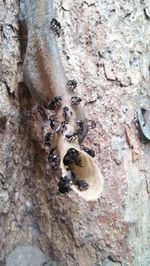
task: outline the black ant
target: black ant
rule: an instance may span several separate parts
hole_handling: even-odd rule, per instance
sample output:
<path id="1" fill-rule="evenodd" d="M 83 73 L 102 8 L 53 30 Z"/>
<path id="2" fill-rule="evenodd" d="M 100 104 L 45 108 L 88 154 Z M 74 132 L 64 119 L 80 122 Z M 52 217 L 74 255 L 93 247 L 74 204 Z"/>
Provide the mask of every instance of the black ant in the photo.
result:
<path id="1" fill-rule="evenodd" d="M 77 130 L 77 134 L 82 134 L 82 133 L 84 129 L 84 121 L 80 120 L 77 120 L 76 122 L 78 126 Z"/>
<path id="2" fill-rule="evenodd" d="M 76 184 L 77 188 L 81 191 L 84 191 L 88 189 L 89 185 L 86 181 L 82 180 L 78 180 L 77 182 L 76 180 Z"/>
<path id="3" fill-rule="evenodd" d="M 81 101 L 82 103 L 82 99 L 81 98 L 77 96 L 73 96 L 72 98 L 71 96 L 71 101 L 72 105 L 79 105 L 80 103 Z"/>
<path id="4" fill-rule="evenodd" d="M 66 134 L 65 135 L 65 136 L 68 140 L 70 142 L 77 139 L 77 132 L 71 132 Z"/>
<path id="5" fill-rule="evenodd" d="M 80 120 L 78 120 L 76 121 L 77 125 L 77 130 L 76 130 L 78 138 L 78 142 L 81 143 L 82 143 L 88 132 L 88 126 L 86 121 Z"/>
<path id="6" fill-rule="evenodd" d="M 51 30 L 58 36 L 56 37 L 60 37 L 61 29 L 61 24 L 56 20 L 58 19 L 53 18 L 51 22 Z"/>
<path id="7" fill-rule="evenodd" d="M 70 166 L 72 165 L 70 164 L 74 164 L 78 166 L 82 167 L 81 162 L 81 158 L 79 153 L 76 149 L 72 148 L 70 148 L 65 155 L 63 159 L 63 161 L 64 165 L 69 167 Z"/>
<path id="8" fill-rule="evenodd" d="M 88 127 L 92 129 L 96 128 L 96 122 L 93 120 L 89 120 L 88 123 Z"/>
<path id="9" fill-rule="evenodd" d="M 63 134 L 63 133 L 67 128 L 66 124 L 68 124 L 64 121 L 63 120 L 57 128 L 56 128 L 55 132 L 57 132 L 59 134 Z"/>
<path id="10" fill-rule="evenodd" d="M 66 121 L 69 122 L 69 121 L 73 114 L 72 110 L 71 112 L 70 110 L 66 105 L 63 109 L 63 115 Z"/>
<path id="11" fill-rule="evenodd" d="M 69 193 L 72 189 L 70 188 L 70 184 L 71 185 L 74 178 L 74 176 L 71 171 L 68 171 L 68 174 L 65 176 L 60 178 L 60 181 L 58 183 L 59 192 L 65 194 L 65 193 Z"/>
<path id="12" fill-rule="evenodd" d="M 82 148 L 80 149 L 84 151 L 92 157 L 95 157 L 95 153 L 94 150 L 90 149 L 87 147 L 86 147 L 82 144 L 80 147 Z"/>
<path id="13" fill-rule="evenodd" d="M 56 122 L 58 122 L 56 119 L 56 115 L 51 115 L 49 118 L 51 128 L 54 130 L 55 130 L 56 124 Z"/>
<path id="14" fill-rule="evenodd" d="M 55 154 L 54 152 L 56 148 L 57 147 L 51 149 L 48 157 L 48 161 L 50 162 L 50 165 L 53 170 L 58 170 L 60 165 L 60 157 Z"/>
<path id="15" fill-rule="evenodd" d="M 54 99 L 48 104 L 48 108 L 51 110 L 55 110 L 61 106 L 62 98 L 61 96 L 58 96 L 54 97 Z"/>
<path id="16" fill-rule="evenodd" d="M 68 88 L 72 91 L 74 91 L 77 86 L 77 81 L 73 80 L 68 80 L 67 85 Z"/>
<path id="17" fill-rule="evenodd" d="M 47 145 L 51 145 L 52 139 L 52 133 L 48 132 L 45 136 L 44 144 L 45 143 Z"/>

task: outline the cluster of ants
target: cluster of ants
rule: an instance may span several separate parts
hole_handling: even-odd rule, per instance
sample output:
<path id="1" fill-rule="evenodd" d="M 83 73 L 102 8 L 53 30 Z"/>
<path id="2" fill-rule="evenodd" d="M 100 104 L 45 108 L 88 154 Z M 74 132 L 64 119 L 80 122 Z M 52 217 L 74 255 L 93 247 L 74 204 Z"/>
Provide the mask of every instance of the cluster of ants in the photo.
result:
<path id="1" fill-rule="evenodd" d="M 87 190 L 89 186 L 85 180 L 76 180 L 75 174 L 71 170 L 72 166 L 75 165 L 79 167 L 83 167 L 81 158 L 79 152 L 74 148 L 69 148 L 63 159 L 63 163 L 67 170 L 67 176 L 61 177 L 58 183 L 58 188 L 59 192 L 64 194 L 71 191 L 71 185 L 73 184 L 81 191 Z M 67 125 L 72 117 L 73 113 L 66 105 L 63 109 L 62 117 L 63 115 L 63 121 L 59 122 L 56 116 L 56 113 L 51 115 L 49 118 L 50 126 L 53 132 L 48 132 L 45 136 L 45 144 L 50 147 L 52 146 L 53 135 L 54 132 L 62 136 L 67 129 Z M 77 128 L 74 132 L 67 132 L 64 137 L 70 142 L 78 138 L 82 135 L 84 128 L 84 120 L 76 120 Z M 52 147 L 50 150 L 48 157 L 48 160 L 52 169 L 54 170 L 58 170 L 60 166 L 60 157 L 56 153 L 56 147 Z M 48 109 L 55 111 L 61 106 L 62 102 L 62 96 L 56 96 L 49 104 Z M 61 26 L 59 22 L 54 18 L 51 22 L 51 29 L 59 38 L 60 34 Z M 66 85 L 69 90 L 74 91 L 77 86 L 77 82 L 74 80 L 68 80 Z M 83 102 L 81 98 L 77 96 L 73 96 L 71 99 L 71 105 L 76 106 Z M 92 157 L 95 157 L 95 152 L 81 144 L 80 147 L 81 149 Z M 96 127 L 96 123 L 94 121 L 90 120 L 88 124 L 88 128 L 92 128 L 92 129 Z"/>

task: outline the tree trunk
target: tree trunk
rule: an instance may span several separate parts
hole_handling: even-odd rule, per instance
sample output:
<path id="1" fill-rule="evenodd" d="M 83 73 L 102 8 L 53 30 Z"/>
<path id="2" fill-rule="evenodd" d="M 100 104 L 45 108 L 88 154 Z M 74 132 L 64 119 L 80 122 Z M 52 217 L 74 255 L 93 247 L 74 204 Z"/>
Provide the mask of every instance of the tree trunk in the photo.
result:
<path id="1" fill-rule="evenodd" d="M 34 91 L 32 96 L 23 80 L 22 67 L 25 55 L 26 45 L 26 28 L 23 33 L 18 20 L 19 0 L 4 1 L 0 2 L 1 44 L 1 54 L 0 107 L 0 233 L 1 265 L 18 266 L 14 256 L 22 255 L 22 266 L 26 265 L 28 259 L 24 262 L 27 255 L 23 255 L 24 249 L 18 249 L 24 247 L 29 248 L 26 253 L 38 254 L 37 247 L 41 249 L 45 255 L 47 265 L 73 266 L 77 265 L 82 266 L 122 266 L 150 266 L 150 227 L 149 223 L 150 215 L 149 207 L 150 201 L 150 168 L 149 161 L 150 155 L 149 140 L 144 141 L 140 132 L 137 114 L 141 106 L 146 111 L 150 106 L 149 96 L 150 68 L 149 58 L 150 48 L 149 42 L 150 28 L 149 24 L 150 12 L 148 1 L 125 1 L 121 0 L 109 1 L 82 1 L 56 0 L 54 4 L 55 15 L 61 23 L 62 29 L 61 35 L 57 41 L 67 79 L 75 79 L 78 83 L 77 90 L 83 100 L 83 107 L 82 112 L 90 119 L 95 120 L 97 125 L 95 129 L 89 131 L 84 141 L 85 145 L 93 149 L 96 154 L 95 161 L 102 173 L 104 180 L 104 186 L 101 196 L 96 201 L 87 201 L 74 191 L 64 194 L 58 192 L 58 182 L 61 172 L 51 170 L 48 160 L 49 148 L 44 143 L 44 136 L 49 130 L 49 111 L 42 108 L 34 97 Z M 32 261 L 28 261 L 28 265 L 43 265 L 39 258 L 35 263 L 33 254 Z"/>

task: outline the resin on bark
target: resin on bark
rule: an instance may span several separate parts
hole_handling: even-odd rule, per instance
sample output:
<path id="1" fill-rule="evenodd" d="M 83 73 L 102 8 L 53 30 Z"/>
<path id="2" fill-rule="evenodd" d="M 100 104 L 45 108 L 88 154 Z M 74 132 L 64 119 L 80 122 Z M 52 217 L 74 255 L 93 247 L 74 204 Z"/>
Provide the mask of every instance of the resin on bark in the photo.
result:
<path id="1" fill-rule="evenodd" d="M 23 72 L 24 80 L 32 95 L 36 100 L 38 104 L 54 111 L 56 116 L 59 117 L 59 126 L 54 131 L 53 147 L 58 153 L 60 157 L 60 167 L 62 171 L 62 177 L 66 176 L 69 170 L 71 171 L 75 177 L 76 184 L 83 180 L 88 185 L 86 190 L 81 190 L 76 186 L 74 184 L 70 186 L 72 189 L 86 200 L 94 200 L 99 197 L 103 187 L 103 179 L 100 170 L 95 163 L 93 158 L 83 150 L 80 147 L 81 144 L 88 132 L 89 125 L 82 104 L 82 99 L 75 94 L 74 89 L 77 85 L 75 81 L 74 82 L 67 79 L 61 60 L 57 44 L 56 37 L 60 37 L 60 25 L 54 17 L 53 10 L 53 0 L 23 0 L 21 4 L 20 20 L 25 22 L 28 34 L 26 52 L 23 67 Z M 67 153 L 69 149 L 74 149 L 78 152 L 81 159 L 81 166 L 74 164 L 70 165 L 70 167 L 64 165 L 64 157 Z M 82 122 L 82 127 L 79 131 L 79 126 Z"/>

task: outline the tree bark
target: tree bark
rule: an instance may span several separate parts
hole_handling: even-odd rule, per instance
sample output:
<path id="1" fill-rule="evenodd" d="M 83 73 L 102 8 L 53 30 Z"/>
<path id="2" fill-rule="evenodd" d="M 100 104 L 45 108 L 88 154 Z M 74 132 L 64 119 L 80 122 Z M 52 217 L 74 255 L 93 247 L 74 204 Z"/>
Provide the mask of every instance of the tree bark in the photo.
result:
<path id="1" fill-rule="evenodd" d="M 24 35 L 20 35 L 18 14 L 19 10 L 19 1 L 15 0 L 0 2 L 1 43 L 1 51 L 0 112 L 0 236 L 1 264 L 8 263 L 7 257 L 17 246 L 28 245 L 36 246 L 43 250 L 47 257 L 58 265 L 105 266 L 119 265 L 146 266 L 150 265 L 149 240 L 150 229 L 149 222 L 150 186 L 149 177 L 150 173 L 149 158 L 149 141 L 143 141 L 139 132 L 139 126 L 137 119 L 137 115 L 140 106 L 148 109 L 150 105 L 149 100 L 149 54 L 150 50 L 149 39 L 149 28 L 150 10 L 148 1 L 103 1 L 94 0 L 84 1 L 55 1 L 55 13 L 62 26 L 61 36 L 57 41 L 66 76 L 78 80 L 78 90 L 84 101 L 83 113 L 86 113 L 87 117 L 97 122 L 96 130 L 90 131 L 84 141 L 85 145 L 93 147 L 96 153 L 96 162 L 104 177 L 104 188 L 99 200 L 88 202 L 74 192 L 64 195 L 59 193 L 57 185 L 60 172 L 52 172 L 47 160 L 49 149 L 44 144 L 44 137 L 49 128 L 48 116 L 50 111 L 43 111 L 39 106 L 24 84 L 22 77 L 22 68 L 24 57 L 21 46 L 26 46 Z M 41 57 L 38 62 L 42 62 Z"/>

